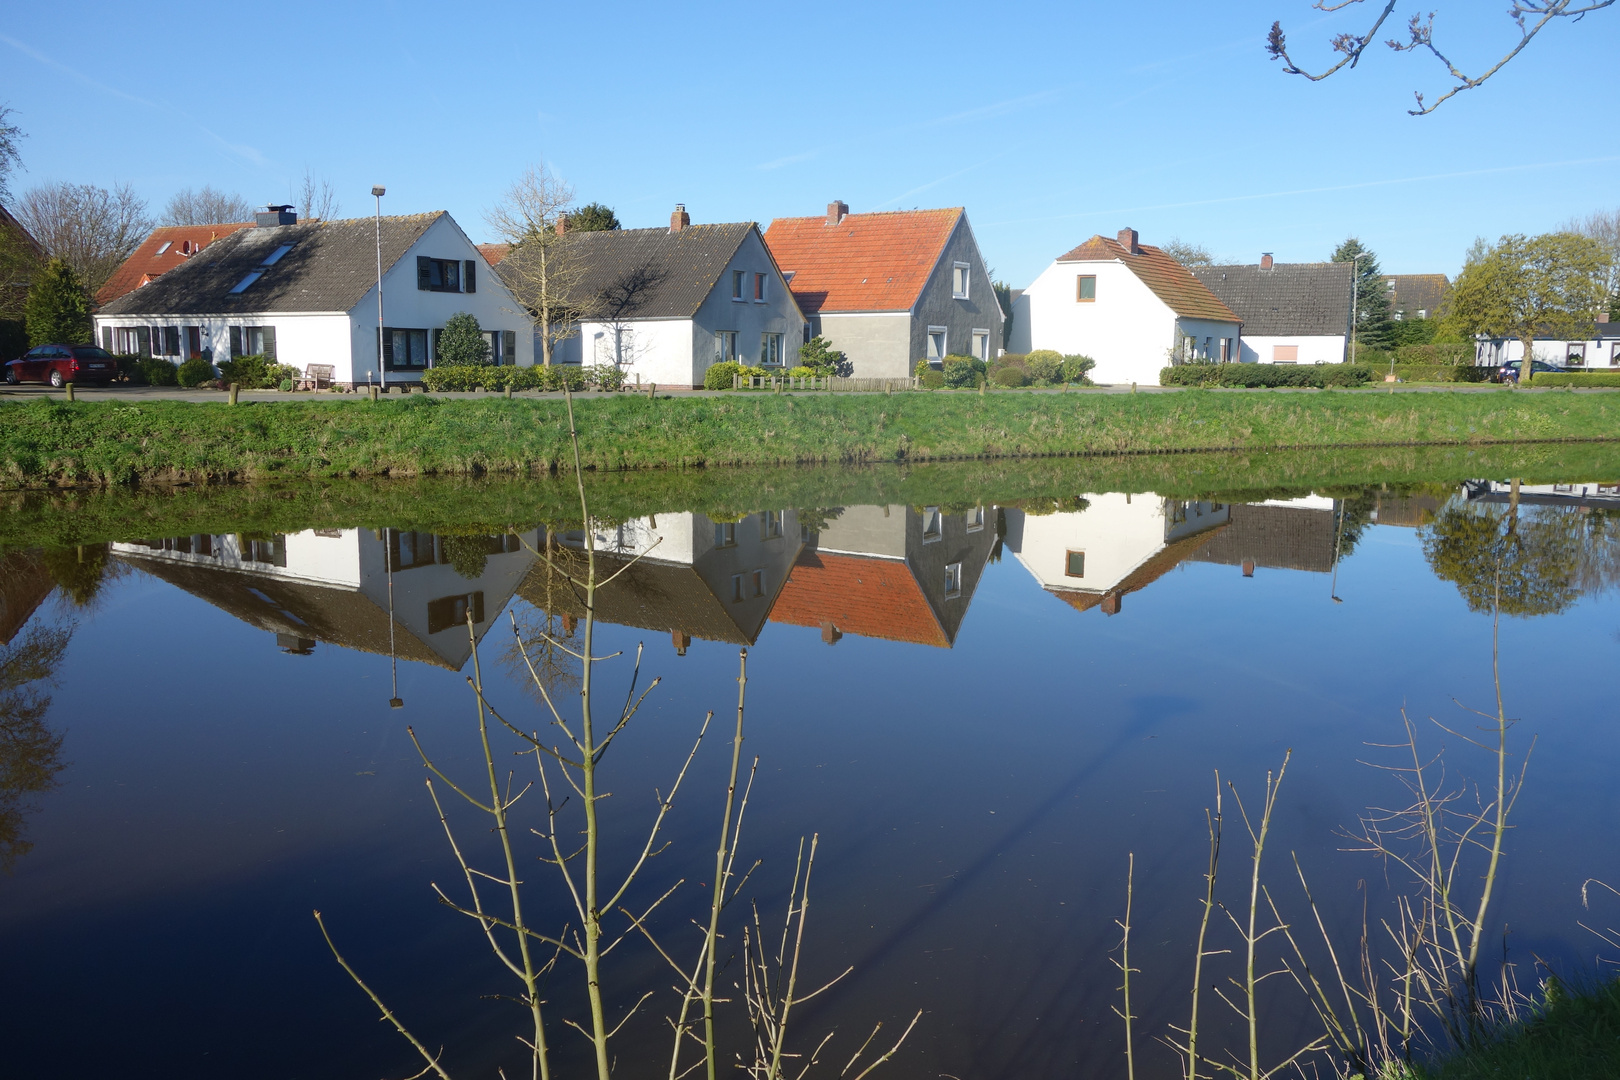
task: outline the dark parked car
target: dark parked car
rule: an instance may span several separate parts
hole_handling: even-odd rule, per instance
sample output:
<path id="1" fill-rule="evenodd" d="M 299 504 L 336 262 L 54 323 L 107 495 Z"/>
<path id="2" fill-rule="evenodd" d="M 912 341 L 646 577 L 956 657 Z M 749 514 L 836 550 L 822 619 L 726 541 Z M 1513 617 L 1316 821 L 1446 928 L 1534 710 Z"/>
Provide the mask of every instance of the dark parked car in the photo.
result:
<path id="1" fill-rule="evenodd" d="M 1512 360 L 1501 365 L 1493 377 L 1494 382 L 1515 384 L 1519 381 L 1521 360 Z M 1532 370 L 1534 376 L 1544 373 L 1567 373 L 1568 369 L 1540 360 L 1534 360 Z"/>
<path id="2" fill-rule="evenodd" d="M 45 382 L 60 388 L 66 383 L 104 385 L 118 376 L 117 362 L 111 354 L 98 347 L 87 345 L 46 344 L 33 347 L 22 357 L 6 364 L 5 380 L 11 386 L 23 382 Z"/>

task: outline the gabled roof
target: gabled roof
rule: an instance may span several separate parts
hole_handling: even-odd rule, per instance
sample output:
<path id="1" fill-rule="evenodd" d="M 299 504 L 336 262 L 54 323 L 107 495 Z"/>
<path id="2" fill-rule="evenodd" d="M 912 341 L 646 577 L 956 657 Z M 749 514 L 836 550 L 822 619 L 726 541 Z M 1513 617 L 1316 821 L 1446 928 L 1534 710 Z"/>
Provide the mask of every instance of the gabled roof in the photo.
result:
<path id="1" fill-rule="evenodd" d="M 803 312 L 909 311 L 916 304 L 958 223 L 964 218 L 964 209 L 957 208 L 844 215 L 837 225 L 829 225 L 827 216 L 773 219 L 764 238 L 783 274 L 790 274 L 790 287 Z"/>
<path id="2" fill-rule="evenodd" d="M 355 306 L 375 284 L 377 275 L 377 222 L 372 218 L 332 221 L 313 221 L 281 226 L 245 228 L 218 239 L 197 255 L 146 286 L 117 298 L 101 309 L 99 315 L 226 315 L 240 313 L 347 312 Z M 396 264 L 436 221 L 449 216 L 443 211 L 380 219 L 382 265 L 385 272 Z M 230 291 L 284 244 L 292 248 L 264 272 L 263 277 L 239 294 Z"/>
<path id="3" fill-rule="evenodd" d="M 1121 598 L 1125 595 L 1145 588 L 1186 560 L 1195 557 L 1197 552 L 1229 526 L 1223 524 L 1169 543 L 1145 560 L 1114 586 L 1105 590 L 1048 589 L 1054 596 L 1082 612 L 1099 605 L 1108 597 Z"/>
<path id="4" fill-rule="evenodd" d="M 1445 274 L 1416 274 L 1412 275 L 1385 275 L 1385 282 L 1394 286 L 1389 295 L 1391 311 L 1407 312 L 1415 316 L 1419 310 L 1427 311 L 1429 317 L 1433 317 L 1442 300 L 1451 287 L 1449 280 Z"/>
<path id="5" fill-rule="evenodd" d="M 200 250 L 221 237 L 254 226 L 251 222 L 206 225 L 166 226 L 154 229 L 150 236 L 138 246 L 98 292 L 95 299 L 98 305 L 105 305 L 188 261 Z"/>
<path id="6" fill-rule="evenodd" d="M 1229 524 L 1219 536 L 1190 556 L 1191 561 L 1240 566 L 1251 559 L 1258 567 L 1327 573 L 1332 569 L 1336 536 L 1336 517 L 1330 509 L 1237 504 L 1231 507 Z"/>
<path id="7" fill-rule="evenodd" d="M 567 255 L 579 273 L 566 299 L 590 311 L 605 293 L 634 292 L 634 299 L 621 318 L 689 318 L 694 316 L 747 236 L 757 228 L 753 222 L 688 225 L 675 232 L 666 227 L 566 233 Z M 508 252 L 494 269 L 517 292 L 525 291 L 518 285 L 527 262 L 527 253 L 520 249 Z M 634 289 L 625 284 L 634 281 Z"/>
<path id="8" fill-rule="evenodd" d="M 1244 336 L 1341 336 L 1348 335 L 1352 302 L 1352 263 L 1275 264 L 1265 269 L 1253 264 L 1191 267 L 1189 271 L 1242 320 Z"/>
<path id="9" fill-rule="evenodd" d="M 597 572 L 606 583 L 598 588 L 594 608 L 596 618 L 607 623 L 650 630 L 682 632 L 696 639 L 744 645 L 753 645 L 764 622 L 739 624 L 732 609 L 719 599 L 693 566 L 600 551 L 596 552 Z M 522 598 L 540 610 L 583 618 L 585 611 L 581 596 L 543 561 L 535 562 L 518 591 Z M 582 569 L 583 555 L 571 547 L 552 552 L 555 563 Z"/>
<path id="10" fill-rule="evenodd" d="M 951 643 L 907 561 L 805 550 L 799 557 L 770 614 L 771 622 L 810 627 L 830 624 L 842 632 L 865 637 L 950 648 Z"/>
<path id="11" fill-rule="evenodd" d="M 488 263 L 493 267 L 506 257 L 510 251 L 511 245 L 506 243 L 487 243 L 475 245 Z"/>
<path id="12" fill-rule="evenodd" d="M 1243 321 L 1184 266 L 1157 247 L 1138 243 L 1134 254 L 1116 240 L 1095 235 L 1056 259 L 1059 263 L 1114 261 L 1123 263 L 1162 301 L 1179 317 L 1208 319 L 1216 321 L 1238 322 Z"/>

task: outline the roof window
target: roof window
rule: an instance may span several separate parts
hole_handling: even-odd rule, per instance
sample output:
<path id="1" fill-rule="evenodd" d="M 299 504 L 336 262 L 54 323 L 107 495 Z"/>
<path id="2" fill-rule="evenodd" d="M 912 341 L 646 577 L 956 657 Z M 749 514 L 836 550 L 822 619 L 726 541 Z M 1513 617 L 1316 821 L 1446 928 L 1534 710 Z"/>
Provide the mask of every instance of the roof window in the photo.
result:
<path id="1" fill-rule="evenodd" d="M 161 255 L 167 252 L 172 245 L 171 241 L 164 241 L 156 251 L 154 255 Z"/>
<path id="2" fill-rule="evenodd" d="M 289 243 L 278 246 L 270 255 L 266 257 L 261 265 L 266 267 L 274 265 L 278 261 L 292 249 L 293 245 Z"/>
<path id="3" fill-rule="evenodd" d="M 256 269 L 248 274 L 235 286 L 230 291 L 231 294 L 238 294 L 243 292 L 256 282 L 262 275 L 263 271 Z"/>

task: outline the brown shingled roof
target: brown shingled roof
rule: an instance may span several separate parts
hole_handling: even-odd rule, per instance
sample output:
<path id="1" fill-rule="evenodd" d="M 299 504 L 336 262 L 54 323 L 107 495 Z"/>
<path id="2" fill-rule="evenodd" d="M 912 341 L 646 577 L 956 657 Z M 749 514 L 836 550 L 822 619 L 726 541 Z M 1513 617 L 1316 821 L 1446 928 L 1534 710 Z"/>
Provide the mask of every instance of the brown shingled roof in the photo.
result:
<path id="1" fill-rule="evenodd" d="M 196 253 L 216 240 L 239 230 L 254 227 L 252 222 L 183 226 L 165 226 L 157 228 L 148 236 L 113 274 L 95 297 L 97 305 L 104 305 L 146 284 L 163 274 L 183 264 Z"/>
<path id="2" fill-rule="evenodd" d="M 763 236 L 782 273 L 791 275 L 790 288 L 803 313 L 870 311 L 909 311 L 918 300 L 965 210 L 958 208 L 845 215 L 837 225 L 829 225 L 827 216 L 774 219 Z"/>
<path id="3" fill-rule="evenodd" d="M 487 262 L 493 267 L 506 257 L 510 250 L 511 245 L 507 243 L 487 243 L 485 244 L 477 244 L 476 246 Z"/>
<path id="4" fill-rule="evenodd" d="M 1057 258 L 1058 262 L 1116 261 L 1124 263 L 1145 285 L 1180 317 L 1232 322 L 1241 322 L 1238 316 L 1219 299 L 1183 265 L 1157 247 L 1138 243 L 1133 254 L 1116 240 L 1095 235 Z"/>

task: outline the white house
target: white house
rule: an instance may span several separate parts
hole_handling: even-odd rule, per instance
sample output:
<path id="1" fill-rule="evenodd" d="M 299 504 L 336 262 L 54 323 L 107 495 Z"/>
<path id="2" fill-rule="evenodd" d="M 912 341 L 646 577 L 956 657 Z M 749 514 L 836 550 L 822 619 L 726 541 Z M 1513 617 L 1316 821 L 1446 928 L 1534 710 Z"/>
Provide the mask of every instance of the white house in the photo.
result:
<path id="1" fill-rule="evenodd" d="M 1022 353 L 1040 349 L 1090 356 L 1097 364 L 1090 377 L 1101 383 L 1157 383 L 1161 369 L 1183 359 L 1235 360 L 1238 354 L 1242 320 L 1185 267 L 1158 248 L 1140 244 L 1136 230 L 1126 228 L 1114 240 L 1096 235 L 1060 257 L 1015 299 L 1011 352 Z"/>
<path id="2" fill-rule="evenodd" d="M 920 359 L 939 365 L 946 355 L 968 355 L 987 361 L 998 355 L 1003 343 L 1004 316 L 992 284 L 990 273 L 962 208 L 850 214 L 848 204 L 834 200 L 824 216 L 773 219 L 764 237 L 810 323 L 810 334 L 822 336 L 846 356 L 856 377 L 900 378 L 910 375 Z"/>
<path id="3" fill-rule="evenodd" d="M 1610 322 L 1605 315 L 1596 323 L 1591 336 L 1583 339 L 1558 338 L 1537 336 L 1533 342 L 1534 359 L 1576 370 L 1599 370 L 1620 369 L 1620 322 Z M 1523 343 L 1518 339 L 1481 339 L 1476 342 L 1476 363 L 1495 367 L 1513 361 L 1522 361 L 1524 352 Z"/>
<path id="4" fill-rule="evenodd" d="M 1084 496 L 1089 505 L 1085 510 L 1038 515 L 1008 508 L 1005 544 L 1043 589 L 1082 612 L 1098 606 L 1106 616 L 1120 613 L 1124 595 L 1146 587 L 1211 541 L 1231 519 L 1231 507 L 1217 502 L 1173 500 L 1150 494 L 1109 493 Z"/>
<path id="5" fill-rule="evenodd" d="M 384 330 L 379 358 L 377 280 L 378 224 L 373 218 L 298 223 L 290 208 L 276 206 L 257 216 L 256 224 L 217 239 L 181 265 L 106 304 L 95 316 L 98 340 L 111 352 L 165 356 L 180 361 L 196 355 L 218 361 L 257 353 L 303 369 L 312 364 L 332 365 L 338 385 L 414 382 L 434 362 L 438 333 L 453 313 L 473 313 L 491 343 L 493 360 L 505 364 L 532 364 L 532 322 L 448 212 L 388 217 L 380 219 Z"/>
<path id="6" fill-rule="evenodd" d="M 565 241 L 570 280 L 565 302 L 582 315 L 576 333 L 556 343 L 553 362 L 617 365 L 631 381 L 681 387 L 702 387 L 707 368 L 717 361 L 735 361 L 777 369 L 795 366 L 805 320 L 754 222 L 694 226 L 683 205 L 676 206 L 669 227 L 572 233 Z M 518 248 L 496 264 L 496 272 L 516 282 L 524 271 L 525 252 Z"/>
<path id="7" fill-rule="evenodd" d="M 1190 267 L 1191 273 L 1243 321 L 1238 360 L 1246 363 L 1319 364 L 1344 362 L 1352 313 L 1352 263 L 1276 264 L 1268 253 L 1257 264 Z"/>

